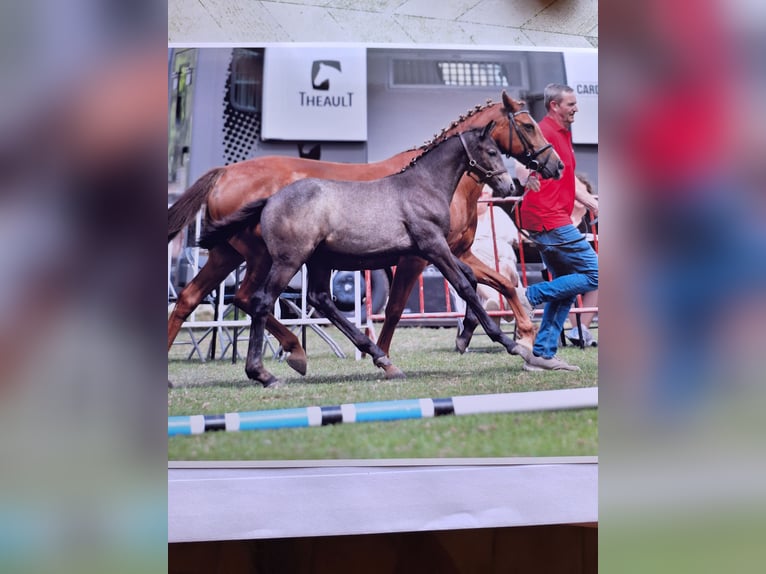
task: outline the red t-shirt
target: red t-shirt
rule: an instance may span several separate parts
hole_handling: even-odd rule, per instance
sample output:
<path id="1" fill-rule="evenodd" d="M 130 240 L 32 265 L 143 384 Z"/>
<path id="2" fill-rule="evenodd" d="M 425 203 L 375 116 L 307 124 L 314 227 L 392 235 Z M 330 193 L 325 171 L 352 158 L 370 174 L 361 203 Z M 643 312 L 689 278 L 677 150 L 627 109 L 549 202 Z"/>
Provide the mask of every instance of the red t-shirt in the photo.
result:
<path id="1" fill-rule="evenodd" d="M 574 205 L 575 191 L 575 171 L 576 165 L 572 143 L 571 131 L 560 126 L 546 115 L 539 123 L 542 133 L 558 154 L 565 167 L 560 180 L 546 179 L 540 179 L 540 188 L 538 192 L 528 191 L 525 195 L 521 205 L 521 224 L 523 228 L 533 231 L 551 230 L 566 225 L 572 224 L 571 213 Z"/>

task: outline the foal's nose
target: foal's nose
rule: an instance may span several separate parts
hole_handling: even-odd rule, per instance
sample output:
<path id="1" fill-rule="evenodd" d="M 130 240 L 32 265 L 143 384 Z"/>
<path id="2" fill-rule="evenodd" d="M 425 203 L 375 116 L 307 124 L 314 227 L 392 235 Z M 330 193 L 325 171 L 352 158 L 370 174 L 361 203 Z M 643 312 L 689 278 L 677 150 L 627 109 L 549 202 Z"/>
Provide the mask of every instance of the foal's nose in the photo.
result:
<path id="1" fill-rule="evenodd" d="M 502 197 L 506 197 L 512 194 L 515 190 L 515 186 L 513 180 L 508 172 L 504 172 L 501 177 Z"/>

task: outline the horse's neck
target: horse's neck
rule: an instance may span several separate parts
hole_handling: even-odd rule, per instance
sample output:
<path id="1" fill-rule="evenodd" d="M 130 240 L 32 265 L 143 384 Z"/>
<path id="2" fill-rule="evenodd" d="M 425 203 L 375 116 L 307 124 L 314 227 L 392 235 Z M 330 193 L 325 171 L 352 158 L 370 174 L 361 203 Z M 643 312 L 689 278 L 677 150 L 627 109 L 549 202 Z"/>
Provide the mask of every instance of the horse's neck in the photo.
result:
<path id="1" fill-rule="evenodd" d="M 414 176 L 420 176 L 420 173 L 429 173 L 433 186 L 446 196 L 450 203 L 461 178 L 468 166 L 468 158 L 459 138 L 454 137 L 443 142 L 416 160 L 415 166 L 411 169 Z"/>
<path id="2" fill-rule="evenodd" d="M 452 124 L 449 128 L 444 131 L 444 136 L 447 137 L 468 130 L 485 126 L 492 120 L 499 121 L 500 117 L 495 112 L 495 107 L 500 104 L 492 104 L 485 108 L 462 117 L 457 121 Z"/>

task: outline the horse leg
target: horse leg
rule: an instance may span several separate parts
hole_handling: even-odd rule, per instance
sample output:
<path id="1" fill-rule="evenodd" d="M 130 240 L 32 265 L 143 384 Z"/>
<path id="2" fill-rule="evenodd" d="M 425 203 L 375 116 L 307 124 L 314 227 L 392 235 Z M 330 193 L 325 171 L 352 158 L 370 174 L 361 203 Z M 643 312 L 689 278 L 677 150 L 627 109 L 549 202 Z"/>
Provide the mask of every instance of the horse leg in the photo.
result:
<path id="1" fill-rule="evenodd" d="M 404 373 L 392 364 L 386 353 L 368 337 L 364 334 L 344 316 L 339 312 L 330 295 L 330 283 L 331 269 L 319 263 L 308 264 L 308 285 L 307 298 L 311 305 L 318 309 L 363 353 L 369 354 L 372 358 L 375 365 L 383 369 L 387 379 L 398 378 L 404 378 Z"/>
<path id="2" fill-rule="evenodd" d="M 469 345 L 475 329 L 479 322 L 473 310 L 470 306 L 466 306 L 465 314 L 463 322 L 463 330 L 457 335 L 455 343 L 457 351 L 462 354 L 466 351 Z M 470 267 L 458 259 L 457 262 L 460 269 L 470 284 L 472 290 L 476 290 L 477 284 L 476 279 Z"/>
<path id="3" fill-rule="evenodd" d="M 168 351 L 169 351 L 184 322 L 191 313 L 210 292 L 224 280 L 227 275 L 243 261 L 243 257 L 228 244 L 221 244 L 210 250 L 207 262 L 199 271 L 197 275 L 179 293 L 178 299 L 168 319 Z"/>
<path id="4" fill-rule="evenodd" d="M 248 260 L 246 274 L 235 296 L 234 303 L 241 309 L 248 313 L 251 298 L 256 289 L 268 272 L 271 265 L 271 260 L 267 253 L 264 245 L 262 249 L 254 249 L 248 250 L 253 254 Z M 287 354 L 286 363 L 301 375 L 306 375 L 307 365 L 307 359 L 305 351 L 301 345 L 299 339 L 286 327 L 275 318 L 269 311 L 266 316 L 265 328 L 278 340 L 282 349 Z"/>
<path id="5" fill-rule="evenodd" d="M 502 294 L 509 302 L 516 321 L 516 328 L 518 336 L 518 343 L 531 350 L 536 336 L 537 329 L 521 305 L 515 288 L 518 284 L 518 277 L 508 278 L 480 260 L 470 251 L 460 257 L 462 262 L 470 266 L 478 282 L 491 287 Z M 476 326 L 475 323 L 467 337 L 468 342 Z M 465 321 L 464 326 L 464 332 L 471 326 Z"/>
<path id="6" fill-rule="evenodd" d="M 283 351 L 286 355 L 285 361 L 290 367 L 304 377 L 307 370 L 307 355 L 299 340 L 292 331 L 283 325 L 272 313 L 268 313 L 266 320 L 266 329 L 278 340 Z"/>
<path id="7" fill-rule="evenodd" d="M 520 355 L 526 361 L 531 355 L 531 351 L 505 336 L 500 329 L 488 315 L 481 304 L 475 291 L 461 269 L 459 260 L 450 252 L 445 240 L 444 246 L 435 246 L 429 255 L 429 258 L 460 295 L 473 310 L 480 323 L 491 340 L 502 344 L 510 354 Z"/>
<path id="8" fill-rule="evenodd" d="M 388 355 L 390 351 L 390 347 L 395 329 L 403 313 L 409 295 L 418 278 L 427 265 L 427 261 L 417 257 L 406 257 L 399 259 L 389 293 L 389 297 L 385 311 L 385 319 L 377 340 L 377 345 Z"/>
<path id="9" fill-rule="evenodd" d="M 280 381 L 264 367 L 262 359 L 265 327 L 269 306 L 263 303 L 266 298 L 261 289 L 252 296 L 250 310 L 251 318 L 251 325 L 249 339 L 249 343 L 245 367 L 245 371 L 249 379 L 260 382 L 264 388 L 280 386 Z"/>
<path id="10" fill-rule="evenodd" d="M 287 285 L 297 269 L 283 265 L 275 264 L 266 277 L 264 284 L 254 292 L 250 299 L 249 311 L 252 318 L 248 350 L 245 368 L 248 378 L 258 381 L 266 388 L 281 386 L 281 381 L 267 370 L 263 364 L 264 333 L 268 314 L 273 307 L 277 298 Z"/>

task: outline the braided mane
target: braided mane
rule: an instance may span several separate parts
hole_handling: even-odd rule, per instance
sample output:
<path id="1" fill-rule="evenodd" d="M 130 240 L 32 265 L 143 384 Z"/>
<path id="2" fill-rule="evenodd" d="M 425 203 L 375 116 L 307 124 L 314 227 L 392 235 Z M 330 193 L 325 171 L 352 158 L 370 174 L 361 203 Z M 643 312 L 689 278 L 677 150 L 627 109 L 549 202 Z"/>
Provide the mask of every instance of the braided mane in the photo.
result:
<path id="1" fill-rule="evenodd" d="M 434 134 L 433 138 L 423 143 L 418 149 L 424 150 L 438 144 L 441 140 L 446 139 L 445 134 L 450 130 L 457 128 L 462 123 L 479 112 L 483 111 L 496 103 L 489 99 L 488 99 L 485 104 L 478 104 L 467 111 L 464 115 L 460 115 L 458 119 L 454 121 L 447 127 L 442 129 L 439 134 Z"/>
<path id="2" fill-rule="evenodd" d="M 449 126 L 442 129 L 440 133 L 434 135 L 431 139 L 426 141 L 420 146 L 416 148 L 411 148 L 407 151 L 421 150 L 421 153 L 411 159 L 408 165 L 404 166 L 401 171 L 404 171 L 415 164 L 417 160 L 446 140 L 456 136 L 457 134 L 446 135 L 449 131 L 458 127 L 469 118 L 480 112 L 485 110 L 497 103 L 488 98 L 485 104 L 478 104 L 459 117 L 456 121 L 451 122 Z"/>

